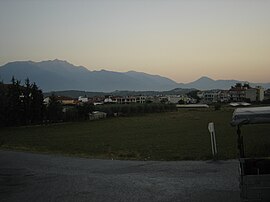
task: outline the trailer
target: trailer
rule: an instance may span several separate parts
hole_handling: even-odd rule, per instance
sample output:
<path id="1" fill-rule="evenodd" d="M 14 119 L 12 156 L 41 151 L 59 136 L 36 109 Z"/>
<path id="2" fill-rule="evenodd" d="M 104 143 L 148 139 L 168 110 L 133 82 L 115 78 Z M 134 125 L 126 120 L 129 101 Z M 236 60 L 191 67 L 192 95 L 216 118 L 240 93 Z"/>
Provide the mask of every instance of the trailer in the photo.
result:
<path id="1" fill-rule="evenodd" d="M 231 125 L 237 128 L 239 156 L 239 180 L 240 194 L 242 201 L 249 202 L 253 202 L 270 201 L 270 160 L 269 156 L 265 157 L 255 158 L 249 158 L 245 156 L 243 136 L 241 133 L 241 126 L 249 124 L 270 124 L 270 107 L 253 107 L 251 108 L 238 108 L 234 111 L 231 123 Z"/>

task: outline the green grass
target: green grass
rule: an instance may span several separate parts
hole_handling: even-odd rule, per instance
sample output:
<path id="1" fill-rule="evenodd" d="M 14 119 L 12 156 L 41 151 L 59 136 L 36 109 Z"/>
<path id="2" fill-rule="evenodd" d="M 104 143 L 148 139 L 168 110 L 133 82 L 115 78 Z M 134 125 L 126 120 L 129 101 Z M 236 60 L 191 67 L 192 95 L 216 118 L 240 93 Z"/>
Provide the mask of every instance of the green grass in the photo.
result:
<path id="1" fill-rule="evenodd" d="M 236 134 L 235 129 L 230 126 L 230 122 L 232 115 L 232 110 L 228 109 L 223 109 L 219 111 L 215 111 L 211 109 L 182 109 L 177 112 L 151 114 L 147 114 L 143 116 L 114 118 L 96 121 L 57 124 L 55 125 L 23 127 L 5 128 L 0 129 L 0 148 L 5 149 L 20 150 L 47 153 L 59 153 L 61 154 L 97 158 L 130 159 L 149 160 L 202 160 L 211 159 L 211 155 L 210 136 L 207 127 L 209 122 L 215 122 L 215 126 L 217 138 L 218 150 L 220 159 L 226 159 L 237 158 Z M 262 125 L 260 126 L 248 126 L 242 127 L 248 154 L 268 156 L 270 152 L 270 140 L 269 133 L 270 125 Z"/>

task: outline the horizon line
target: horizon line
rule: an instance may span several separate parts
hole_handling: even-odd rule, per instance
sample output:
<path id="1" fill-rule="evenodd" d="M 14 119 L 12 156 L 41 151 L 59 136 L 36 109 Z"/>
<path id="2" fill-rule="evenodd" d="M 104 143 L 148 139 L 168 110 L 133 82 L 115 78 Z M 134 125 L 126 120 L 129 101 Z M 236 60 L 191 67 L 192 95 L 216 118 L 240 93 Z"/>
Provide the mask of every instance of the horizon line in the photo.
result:
<path id="1" fill-rule="evenodd" d="M 86 66 L 73 64 L 74 63 L 67 61 L 69 60 L 54 58 L 56 59 L 50 59 L 37 61 L 29 60 L 17 60 L 4 63 L 0 64 L 0 67 L 2 67 L 10 63 L 21 62 L 31 62 L 35 63 L 46 62 L 52 61 L 50 62 L 56 61 L 65 62 L 75 67 L 81 67 L 85 68 L 89 71 L 91 72 L 96 71 L 106 71 L 111 72 L 124 73 L 133 72 L 146 74 L 154 76 L 158 76 L 169 79 L 173 81 L 178 84 L 187 84 L 198 81 L 198 80 L 206 78 L 207 79 L 215 81 L 237 81 L 245 83 L 258 83 L 265 84 L 270 83 L 270 81 L 263 82 L 259 81 L 251 81 L 239 79 L 232 78 L 226 79 L 222 79 L 220 78 L 218 79 L 210 77 L 211 76 L 203 75 L 199 76 L 197 79 L 187 82 L 179 82 L 167 76 L 162 75 L 158 74 L 155 74 L 147 72 L 137 71 L 133 69 L 126 71 L 108 70 L 110 69 L 100 68 L 99 70 L 95 69 L 92 70 L 87 67 Z"/>

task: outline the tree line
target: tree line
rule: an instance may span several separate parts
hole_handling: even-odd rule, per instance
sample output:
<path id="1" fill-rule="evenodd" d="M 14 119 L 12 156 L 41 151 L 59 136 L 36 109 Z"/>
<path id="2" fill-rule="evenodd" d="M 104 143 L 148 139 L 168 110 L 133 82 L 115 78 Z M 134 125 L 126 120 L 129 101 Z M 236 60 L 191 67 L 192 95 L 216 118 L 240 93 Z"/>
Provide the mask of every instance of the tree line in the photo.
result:
<path id="1" fill-rule="evenodd" d="M 30 83 L 29 79 L 26 79 L 24 84 L 22 86 L 21 82 L 13 77 L 10 84 L 4 84 L 2 81 L 0 84 L 0 126 L 7 126 L 22 125 L 42 123 L 43 119 L 44 111 L 43 100 L 43 96 L 42 92 L 35 83 Z"/>
<path id="2" fill-rule="evenodd" d="M 50 96 L 50 100 L 47 106 L 44 103 L 44 99 L 42 90 L 37 87 L 36 83 L 30 83 L 30 80 L 27 78 L 23 84 L 18 80 L 13 77 L 10 84 L 5 84 L 2 82 L 0 82 L 0 126 L 15 126 L 35 124 L 42 124 L 59 122 L 66 121 L 83 120 L 87 118 L 88 114 L 91 110 L 86 106 L 76 106 L 75 110 L 73 114 L 75 116 L 70 116 L 70 111 L 64 112 L 62 104 L 58 101 L 55 95 Z M 74 114 L 76 112 L 76 117 Z"/>
<path id="3" fill-rule="evenodd" d="M 89 119 L 89 113 L 96 111 L 106 112 L 108 117 L 117 115 L 120 116 L 122 115 L 127 116 L 136 114 L 172 111 L 176 110 L 176 105 L 150 103 L 142 104 L 126 104 L 128 105 L 112 104 L 96 106 L 89 103 L 84 103 L 74 106 L 65 106 L 64 108 L 55 95 L 51 95 L 49 98 L 49 103 L 45 106 L 44 101 L 43 92 L 35 83 L 31 83 L 29 79 L 27 78 L 24 83 L 12 77 L 11 84 L 5 84 L 0 81 L 0 126 L 15 126 L 35 124 L 43 124 L 70 121 L 80 121 Z"/>
<path id="4" fill-rule="evenodd" d="M 156 113 L 172 111 L 176 111 L 177 109 L 175 104 L 154 103 L 153 103 L 147 103 L 143 104 L 113 104 L 99 105 L 95 106 L 95 110 L 100 111 L 107 113 L 107 116 L 115 116 L 115 115 L 119 116 L 124 115 L 122 116 L 127 116 L 140 114 L 149 113 Z"/>

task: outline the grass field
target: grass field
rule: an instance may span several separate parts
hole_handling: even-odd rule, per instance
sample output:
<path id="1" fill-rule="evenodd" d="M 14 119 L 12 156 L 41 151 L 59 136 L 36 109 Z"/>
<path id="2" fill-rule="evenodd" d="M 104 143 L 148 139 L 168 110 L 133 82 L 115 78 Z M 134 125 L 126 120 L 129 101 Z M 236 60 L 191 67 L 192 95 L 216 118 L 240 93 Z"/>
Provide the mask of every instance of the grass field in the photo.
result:
<path id="1" fill-rule="evenodd" d="M 224 109 L 217 111 L 210 109 L 182 109 L 177 112 L 149 114 L 141 116 L 112 118 L 103 120 L 60 124 L 43 126 L 4 128 L 0 129 L 0 148 L 4 149 L 8 149 L 61 154 L 95 158 L 155 160 L 202 160 L 211 159 L 211 154 L 210 137 L 207 126 L 209 122 L 215 122 L 219 157 L 221 159 L 226 159 L 237 158 L 237 149 L 235 128 L 230 127 L 230 122 L 233 110 L 229 109 Z M 249 154 L 253 153 L 257 155 L 269 156 L 270 152 L 270 125 L 261 125 L 257 126 L 247 126 L 243 127 L 244 140 L 246 144 L 246 148 Z"/>

